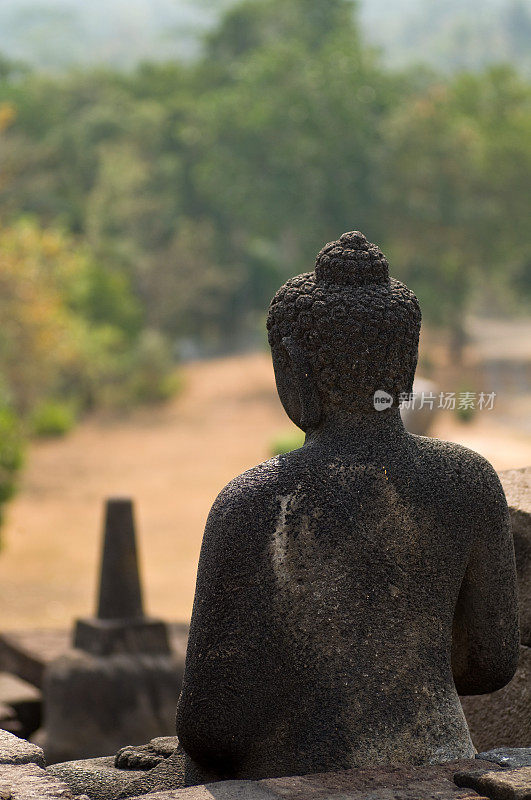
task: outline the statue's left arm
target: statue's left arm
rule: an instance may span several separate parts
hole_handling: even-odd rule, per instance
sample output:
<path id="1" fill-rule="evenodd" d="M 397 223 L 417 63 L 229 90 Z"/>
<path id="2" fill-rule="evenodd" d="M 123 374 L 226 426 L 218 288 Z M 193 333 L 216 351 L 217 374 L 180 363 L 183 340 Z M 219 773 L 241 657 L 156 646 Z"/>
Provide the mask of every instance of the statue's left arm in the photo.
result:
<path id="1" fill-rule="evenodd" d="M 506 499 L 499 480 L 491 465 L 481 459 L 480 490 L 475 498 L 477 513 L 476 533 L 472 545 L 454 616 L 452 652 L 452 665 L 455 684 L 460 695 L 467 695 L 489 693 L 501 688 L 511 680 L 516 670 L 519 653 L 519 641 L 517 589 L 514 548 Z M 463 525 L 469 521 L 463 518 Z"/>

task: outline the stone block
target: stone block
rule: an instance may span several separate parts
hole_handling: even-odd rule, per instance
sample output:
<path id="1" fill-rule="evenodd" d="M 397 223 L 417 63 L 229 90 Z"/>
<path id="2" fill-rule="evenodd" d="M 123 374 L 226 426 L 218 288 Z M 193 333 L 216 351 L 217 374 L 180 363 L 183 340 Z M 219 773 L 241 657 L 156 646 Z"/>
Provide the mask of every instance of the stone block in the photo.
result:
<path id="1" fill-rule="evenodd" d="M 494 771 L 500 768 L 492 763 L 471 759 L 424 767 L 384 766 L 367 769 L 353 769 L 345 771 L 251 781 L 247 780 L 229 780 L 176 789 L 176 772 L 170 768 L 170 760 L 153 770 L 148 786 L 136 771 L 115 770 L 113 758 L 104 758 L 53 765 L 48 771 L 66 783 L 73 792 L 86 792 L 92 800 L 117 800 L 123 798 L 154 800 L 322 800 L 327 798 L 359 800 L 441 800 L 479 800 L 475 792 L 457 788 L 453 780 L 455 772 Z"/>
<path id="2" fill-rule="evenodd" d="M 338 800 L 405 800 L 430 800 L 435 797 L 439 800 L 479 800 L 476 794 L 467 790 L 457 790 L 453 778 L 456 771 L 465 771 L 483 763 L 471 759 L 430 766 L 417 767 L 403 766 L 384 766 L 365 769 L 354 769 L 345 771 L 259 781 L 260 785 L 272 792 L 274 796 L 283 800 L 327 800 L 331 798 Z"/>
<path id="3" fill-rule="evenodd" d="M 127 791 L 128 786 L 138 779 L 138 773 L 116 770 L 114 766 L 114 756 L 77 761 L 70 761 L 53 765 L 47 768 L 48 774 L 65 783 L 74 794 L 87 794 L 91 800 L 115 800 L 123 791 Z"/>
<path id="4" fill-rule="evenodd" d="M 509 684 L 500 690 L 489 694 L 460 698 L 474 744 L 479 752 L 491 750 L 501 744 L 510 748 L 526 747 L 531 744 L 531 648 L 521 646 L 519 665 L 515 676 Z"/>
<path id="5" fill-rule="evenodd" d="M 6 731 L 0 729 L 0 764 L 13 765 L 34 764 L 44 768 L 45 765 L 44 753 L 41 748 Z"/>
<path id="6" fill-rule="evenodd" d="M 70 649 L 72 636 L 68 630 L 22 630 L 5 633 L 0 633 L 0 670 L 16 675 L 38 688 L 42 688 L 46 667 Z M 168 629 L 171 652 L 184 664 L 188 635 L 189 625 L 185 623 L 168 623 Z"/>
<path id="7" fill-rule="evenodd" d="M 4 704 L 12 710 L 20 734 L 26 739 L 39 728 L 41 719 L 42 696 L 40 691 L 15 675 L 0 671 L 0 707 Z"/>
<path id="8" fill-rule="evenodd" d="M 456 774 L 455 781 L 457 786 L 472 788 L 477 792 L 485 795 L 491 800 L 531 800 L 531 767 L 525 767 L 513 770 L 491 771 L 464 771 Z"/>
<path id="9" fill-rule="evenodd" d="M 74 637 L 74 647 L 96 655 L 103 656 L 118 653 L 136 653 L 156 655 L 169 655 L 170 647 L 167 625 L 162 621 L 143 617 L 138 619 L 115 620 L 94 618 L 80 619 L 76 622 Z"/>
<path id="10" fill-rule="evenodd" d="M 23 630 L 21 631 L 12 631 L 0 634 L 0 670 L 16 675 L 34 686 L 42 689 L 45 667 L 70 647 L 71 634 L 67 630 Z"/>
<path id="11" fill-rule="evenodd" d="M 226 781 L 183 789 L 170 790 L 135 796 L 130 800 L 486 800 L 468 787 L 460 788 L 454 783 L 453 776 L 456 768 L 466 769 L 478 765 L 477 761 L 471 760 L 462 762 L 452 762 L 445 765 L 422 767 L 385 767 L 262 780 L 258 781 Z"/>
<path id="12" fill-rule="evenodd" d="M 250 781 L 239 781 L 231 780 L 216 783 L 169 791 L 164 791 L 138 796 L 130 800 L 276 800 L 279 796 L 263 788 L 258 782 Z"/>
<path id="13" fill-rule="evenodd" d="M 505 769 L 514 769 L 522 767 L 531 767 L 531 747 L 517 748 L 500 747 L 483 753 L 478 754 L 477 758 L 486 761 L 495 763 Z"/>
<path id="14" fill-rule="evenodd" d="M 71 650 L 48 666 L 45 682 L 45 752 L 49 763 L 73 759 L 97 757 L 113 753 L 125 745 L 156 737 L 174 734 L 174 720 L 176 700 L 182 681 L 183 660 L 174 656 L 134 655 L 125 654 L 100 657 L 78 650 Z"/>
<path id="15" fill-rule="evenodd" d="M 82 796 L 76 797 L 65 784 L 56 778 L 48 774 L 42 769 L 34 764 L 24 765 L 0 765 L 0 800 L 83 800 Z"/>
<path id="16" fill-rule="evenodd" d="M 0 672 L 0 702 L 3 702 L 13 707 L 26 703 L 39 703 L 42 699 L 40 692 L 33 686 L 29 684 L 15 675 L 4 672 Z"/>
<path id="17" fill-rule="evenodd" d="M 86 792 L 92 800 L 112 800 L 182 787 L 185 785 L 185 762 L 182 750 L 176 759 L 169 758 L 151 770 L 131 769 L 116 769 L 114 756 L 110 757 L 72 761 L 56 764 L 48 768 L 49 772 L 65 782 L 75 792 Z"/>
<path id="18" fill-rule="evenodd" d="M 531 466 L 525 468 L 502 471 L 499 475 L 506 496 L 511 518 L 511 524 L 514 541 L 517 567 L 520 621 L 521 644 L 531 647 Z"/>

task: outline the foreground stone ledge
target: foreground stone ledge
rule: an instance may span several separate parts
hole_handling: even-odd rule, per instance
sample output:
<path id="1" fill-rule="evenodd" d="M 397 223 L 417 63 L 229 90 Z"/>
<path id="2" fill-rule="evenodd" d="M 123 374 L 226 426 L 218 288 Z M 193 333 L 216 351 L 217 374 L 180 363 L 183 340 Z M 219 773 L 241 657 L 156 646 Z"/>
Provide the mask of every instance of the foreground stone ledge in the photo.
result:
<path id="1" fill-rule="evenodd" d="M 49 767 L 49 772 L 66 782 L 74 796 L 85 793 L 93 800 L 109 800 L 120 797 L 132 800 L 531 800 L 531 769 L 524 766 L 531 758 L 531 748 L 510 749 L 501 748 L 484 754 L 485 758 L 466 759 L 437 765 L 416 767 L 398 765 L 259 780 L 233 780 L 204 784 L 193 787 L 174 789 L 176 776 L 164 762 L 156 768 L 157 778 L 150 791 L 141 795 L 143 788 L 137 771 L 114 770 L 112 757 Z M 494 779 L 498 772 L 502 776 L 499 782 Z M 521 769 L 507 769 L 517 764 Z"/>
<path id="2" fill-rule="evenodd" d="M 127 790 L 131 784 L 139 779 L 138 773 L 132 771 L 118 770 L 114 767 L 114 756 L 110 756 L 82 761 L 71 761 L 53 765 L 48 768 L 47 772 L 69 786 L 74 794 L 86 793 L 92 800 L 113 800 L 123 793 L 127 795 Z"/>
<path id="3" fill-rule="evenodd" d="M 531 747 L 512 748 L 506 747 L 500 747 L 477 755 L 477 759 L 484 761 L 493 762 L 506 769 L 515 769 L 523 767 L 531 767 Z"/>
<path id="4" fill-rule="evenodd" d="M 523 767 L 513 770 L 465 772 L 456 774 L 455 779 L 457 785 L 471 788 L 478 792 L 486 794 L 489 800 L 531 800 L 531 767 Z"/>
<path id="5" fill-rule="evenodd" d="M 34 764 L 26 764 L 24 765 L 0 765 L 0 800 L 84 800 L 80 797 L 76 798 L 67 786 L 56 778 L 50 775 L 38 766 Z"/>
<path id="6" fill-rule="evenodd" d="M 130 800 L 487 800 L 529 800 L 531 796 L 531 767 L 524 766 L 517 769 L 503 769 L 490 761 L 477 758 L 428 767 L 386 767 L 253 781 L 227 781 L 171 791 L 160 791 L 135 797 Z M 531 757 L 531 747 L 514 750 L 500 748 L 486 755 L 506 766 L 516 763 L 525 765 Z"/>
<path id="7" fill-rule="evenodd" d="M 45 764 L 44 754 L 41 748 L 4 730 L 0 730 L 0 765 L 17 765 L 34 764 L 40 767 L 44 768 Z"/>
<path id="8" fill-rule="evenodd" d="M 272 779 L 260 781 L 259 785 L 270 790 L 275 798 L 284 798 L 288 800 L 323 800 L 330 798 L 349 800 L 407 800 L 428 800 L 432 798 L 439 800 L 478 800 L 476 793 L 458 788 L 454 782 L 453 778 L 456 771 L 464 771 L 478 765 L 478 760 L 462 760 L 434 766 L 417 767 L 401 766 L 376 767 L 369 769 L 356 769 L 335 773 L 328 773 L 296 777 Z M 492 768 L 493 764 L 488 764 L 488 769 Z"/>
<path id="9" fill-rule="evenodd" d="M 219 783 L 207 784 L 178 790 L 157 792 L 132 798 L 130 800 L 278 800 L 279 796 L 265 789 L 256 782 L 250 781 L 231 781 Z M 477 800 L 477 796 L 474 792 L 473 797 Z"/>
<path id="10" fill-rule="evenodd" d="M 454 783 L 454 774 L 458 771 L 468 774 L 474 769 L 495 772 L 498 768 L 491 763 L 474 760 L 464 760 L 435 766 L 421 767 L 384 767 L 368 769 L 356 769 L 340 772 L 250 781 L 225 781 L 183 789 L 159 791 L 134 797 L 130 800 L 339 800 L 433 800 L 486 800 L 485 795 L 479 795 L 468 787 L 460 788 Z"/>

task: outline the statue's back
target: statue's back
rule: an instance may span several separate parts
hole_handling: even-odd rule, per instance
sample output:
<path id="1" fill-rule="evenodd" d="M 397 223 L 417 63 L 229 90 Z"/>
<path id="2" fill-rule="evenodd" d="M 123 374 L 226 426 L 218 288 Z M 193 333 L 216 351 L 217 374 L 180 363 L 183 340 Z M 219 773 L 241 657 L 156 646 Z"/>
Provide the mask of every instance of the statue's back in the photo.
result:
<path id="1" fill-rule="evenodd" d="M 400 420 L 399 397 L 411 391 L 417 358 L 421 311 L 414 293 L 390 276 L 386 256 L 355 230 L 324 246 L 317 258 L 314 271 L 290 279 L 276 294 L 269 309 L 268 331 L 278 392 L 289 418 L 308 434 L 305 446 L 298 451 L 270 460 L 233 480 L 220 495 L 211 510 L 203 541 L 177 729 L 183 747 L 194 760 L 217 771 L 220 776 L 250 778 L 321 771 L 388 762 L 429 763 L 470 756 L 474 752 L 457 693 L 491 692 L 508 682 L 516 669 L 518 642 L 514 556 L 505 499 L 494 471 L 480 456 L 458 446 L 407 434 Z M 376 397 L 386 397 L 386 408 L 375 407 Z"/>
<path id="2" fill-rule="evenodd" d="M 473 749 L 452 678 L 450 651 L 452 619 L 475 531 L 469 508 L 479 501 L 480 457 L 455 446 L 402 433 L 388 446 L 371 440 L 366 447 L 338 450 L 309 444 L 297 452 L 271 460 L 239 477 L 224 490 L 213 509 L 203 544 L 188 663 L 180 711 L 186 712 L 188 685 L 199 682 L 204 703 L 207 694 L 237 720 L 239 746 L 226 759 L 234 764 L 234 774 L 260 776 L 260 764 L 267 763 L 270 775 L 321 770 L 391 761 L 434 762 L 473 755 Z M 183 722 L 184 745 L 188 735 Z"/>

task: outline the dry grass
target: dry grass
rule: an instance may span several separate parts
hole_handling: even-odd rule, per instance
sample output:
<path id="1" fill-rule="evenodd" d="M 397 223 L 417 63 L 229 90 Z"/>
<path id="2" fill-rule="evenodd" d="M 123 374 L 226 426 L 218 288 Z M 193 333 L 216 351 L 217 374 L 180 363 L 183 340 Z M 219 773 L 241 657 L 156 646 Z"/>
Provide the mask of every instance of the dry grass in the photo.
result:
<path id="1" fill-rule="evenodd" d="M 136 503 L 140 549 L 149 612 L 170 619 L 186 619 L 190 616 L 199 550 L 205 519 L 216 494 L 232 477 L 269 456 L 269 440 L 289 426 L 274 389 L 270 358 L 264 353 L 188 365 L 185 370 L 186 389 L 179 399 L 167 406 L 137 412 L 124 419 L 90 418 L 63 440 L 33 444 L 19 495 L 9 508 L 0 557 L 0 604 L 3 628 L 69 626 L 73 618 L 93 612 L 103 499 L 114 494 L 131 495 Z M 499 469 L 531 464 L 531 437 L 496 423 L 494 416 L 481 413 L 470 426 L 462 427 L 451 417 L 441 417 L 434 435 L 462 442 L 484 454 Z"/>

